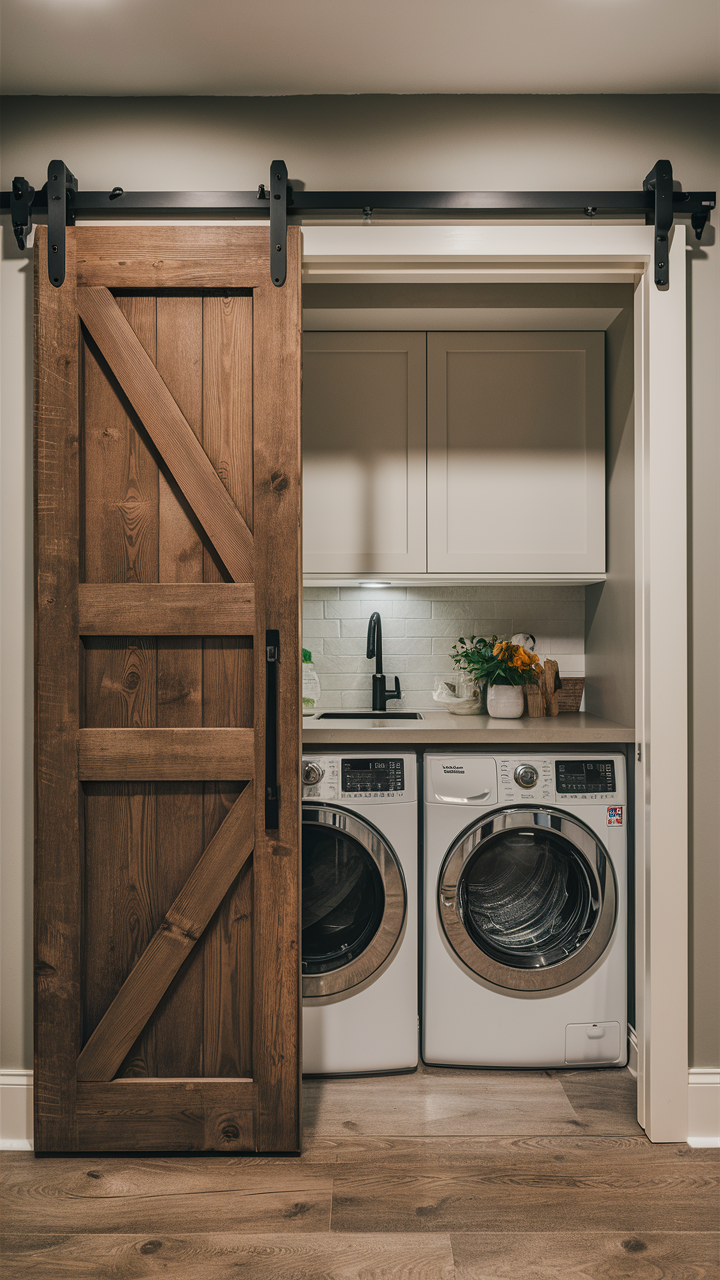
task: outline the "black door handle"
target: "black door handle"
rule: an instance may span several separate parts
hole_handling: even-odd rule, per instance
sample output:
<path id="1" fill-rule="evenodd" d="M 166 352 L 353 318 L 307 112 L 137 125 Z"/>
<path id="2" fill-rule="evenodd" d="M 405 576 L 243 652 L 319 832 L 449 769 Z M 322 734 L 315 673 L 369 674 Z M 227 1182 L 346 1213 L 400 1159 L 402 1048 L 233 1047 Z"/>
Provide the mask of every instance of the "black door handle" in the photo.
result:
<path id="1" fill-rule="evenodd" d="M 280 653 L 279 631 L 275 629 L 266 630 L 266 705 L 265 728 L 265 828 L 269 830 L 277 830 L 279 826 L 279 810 L 280 790 L 278 782 L 277 739 L 277 678 Z"/>

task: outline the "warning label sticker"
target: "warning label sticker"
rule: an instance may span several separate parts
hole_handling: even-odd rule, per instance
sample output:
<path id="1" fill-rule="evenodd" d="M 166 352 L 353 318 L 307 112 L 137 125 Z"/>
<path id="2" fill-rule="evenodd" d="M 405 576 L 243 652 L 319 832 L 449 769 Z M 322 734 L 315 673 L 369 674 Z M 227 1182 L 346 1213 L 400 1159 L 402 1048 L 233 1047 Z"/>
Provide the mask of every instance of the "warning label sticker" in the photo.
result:
<path id="1" fill-rule="evenodd" d="M 623 825 L 623 806 L 609 806 L 607 809 L 607 826 L 618 825 Z"/>

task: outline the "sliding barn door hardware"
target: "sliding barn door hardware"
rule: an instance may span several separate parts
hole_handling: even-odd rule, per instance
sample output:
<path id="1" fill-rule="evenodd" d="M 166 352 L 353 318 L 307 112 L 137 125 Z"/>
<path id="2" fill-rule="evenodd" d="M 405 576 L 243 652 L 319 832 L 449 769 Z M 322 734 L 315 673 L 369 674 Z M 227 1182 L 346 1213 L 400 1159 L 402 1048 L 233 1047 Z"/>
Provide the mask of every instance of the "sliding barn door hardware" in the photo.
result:
<path id="1" fill-rule="evenodd" d="M 422 192 L 362 191 L 310 192 L 292 188 L 284 161 L 272 162 L 268 187 L 261 183 L 253 192 L 130 192 L 116 186 L 109 192 L 79 192 L 77 181 L 60 160 L 50 163 L 47 183 L 36 193 L 24 177 L 14 179 L 11 193 L 0 193 L 0 211 L 10 211 L 19 248 L 25 249 L 34 216 L 48 214 L 48 269 L 51 282 L 58 287 L 64 279 L 65 226 L 74 224 L 75 217 L 171 217 L 256 219 L 268 215 L 270 226 L 270 277 L 275 287 L 282 287 L 287 277 L 286 246 L 288 216 L 300 224 L 304 218 L 350 215 L 369 221 L 371 216 L 418 215 L 453 218 L 491 217 L 642 217 L 655 227 L 654 276 L 658 289 L 668 289 L 668 243 L 675 217 L 689 218 L 698 241 L 716 203 L 716 193 L 673 191 L 672 165 L 661 159 L 644 180 L 642 191 L 552 192 Z"/>
<path id="2" fill-rule="evenodd" d="M 61 160 L 54 160 L 49 163 L 46 190 L 48 224 L 48 273 L 50 281 L 55 287 L 61 287 L 65 278 L 66 226 L 73 226 L 75 221 L 73 201 L 78 189 L 78 181 Z"/>
<path id="3" fill-rule="evenodd" d="M 668 267 L 669 249 L 669 236 L 673 223 L 673 179 L 671 162 L 660 159 L 644 180 L 642 190 L 654 193 L 655 208 L 652 220 L 655 228 L 654 247 L 654 282 L 659 290 L 666 291 L 669 287 L 669 271 Z M 700 239 L 705 222 L 698 231 L 693 214 L 692 224 L 696 232 L 696 237 Z"/>

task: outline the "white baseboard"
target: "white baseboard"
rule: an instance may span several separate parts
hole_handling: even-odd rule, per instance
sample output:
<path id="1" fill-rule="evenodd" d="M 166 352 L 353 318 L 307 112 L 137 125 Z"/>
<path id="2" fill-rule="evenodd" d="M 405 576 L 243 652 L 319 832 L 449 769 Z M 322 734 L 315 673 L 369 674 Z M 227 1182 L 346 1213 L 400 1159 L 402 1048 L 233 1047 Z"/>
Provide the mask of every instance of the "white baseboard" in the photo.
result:
<path id="1" fill-rule="evenodd" d="M 0 1150 L 33 1150 L 32 1070 L 0 1069 Z M 720 1070 L 694 1068 L 689 1071 L 688 1098 L 688 1144 L 695 1147 L 720 1147 Z M 629 1028 L 629 1068 L 633 1074 L 637 1074 L 637 1041 L 634 1029 Z"/>
<path id="2" fill-rule="evenodd" d="M 33 1074 L 32 1070 L 14 1069 L 0 1069 L 0 1150 L 33 1150 Z"/>
<path id="3" fill-rule="evenodd" d="M 635 1028 L 628 1024 L 628 1061 L 627 1066 L 630 1073 L 637 1080 L 638 1068 L 638 1043 Z"/>
<path id="4" fill-rule="evenodd" d="M 689 1071 L 688 1104 L 688 1144 L 695 1147 L 720 1147 L 720 1070 L 694 1068 Z"/>

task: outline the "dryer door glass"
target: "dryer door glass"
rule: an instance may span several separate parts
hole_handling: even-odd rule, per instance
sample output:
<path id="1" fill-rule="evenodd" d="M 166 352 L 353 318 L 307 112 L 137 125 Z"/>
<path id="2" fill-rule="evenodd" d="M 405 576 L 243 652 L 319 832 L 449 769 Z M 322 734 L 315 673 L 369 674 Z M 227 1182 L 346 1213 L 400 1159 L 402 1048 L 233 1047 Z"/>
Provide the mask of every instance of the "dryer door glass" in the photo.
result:
<path id="1" fill-rule="evenodd" d="M 438 885 L 438 910 L 443 930 L 454 952 L 475 974 L 501 987 L 522 991 L 552 990 L 578 978 L 596 963 L 612 939 L 617 913 L 617 887 L 612 861 L 598 837 L 580 818 L 549 808 L 524 806 L 496 811 L 463 831 L 448 851 L 441 868 Z"/>
<path id="2" fill-rule="evenodd" d="M 378 830 L 358 815 L 328 804 L 307 804 L 303 805 L 302 942 L 303 998 L 324 998 L 348 991 L 375 975 L 390 959 L 402 935 L 406 917 L 407 899 L 403 873 L 395 852 Z"/>
<path id="3" fill-rule="evenodd" d="M 349 964 L 366 949 L 377 932 L 383 915 L 384 895 L 382 880 L 376 864 L 366 849 L 351 836 L 328 827 L 316 827 L 303 823 L 302 917 L 302 972 L 309 975 L 328 973 Z"/>
<path id="4" fill-rule="evenodd" d="M 503 964 L 521 968 L 545 967 L 565 960 L 584 945 L 596 924 L 599 912 L 599 903 L 586 861 L 558 832 L 536 830 L 501 832 L 489 840 L 466 865 L 461 882 L 463 917 L 471 938 L 486 954 Z"/>

